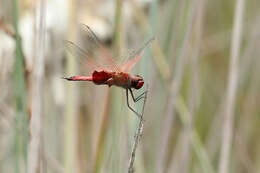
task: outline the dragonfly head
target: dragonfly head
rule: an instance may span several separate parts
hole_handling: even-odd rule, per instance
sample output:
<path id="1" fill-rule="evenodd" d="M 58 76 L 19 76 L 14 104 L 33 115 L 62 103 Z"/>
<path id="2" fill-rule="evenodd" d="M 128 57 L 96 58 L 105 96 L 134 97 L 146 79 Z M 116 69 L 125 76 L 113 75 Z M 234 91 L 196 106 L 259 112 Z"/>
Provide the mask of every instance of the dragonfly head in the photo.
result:
<path id="1" fill-rule="evenodd" d="M 143 86 L 144 82 L 143 78 L 141 76 L 137 75 L 135 75 L 134 77 L 133 75 L 132 86 L 133 88 L 138 89 L 139 89 Z"/>

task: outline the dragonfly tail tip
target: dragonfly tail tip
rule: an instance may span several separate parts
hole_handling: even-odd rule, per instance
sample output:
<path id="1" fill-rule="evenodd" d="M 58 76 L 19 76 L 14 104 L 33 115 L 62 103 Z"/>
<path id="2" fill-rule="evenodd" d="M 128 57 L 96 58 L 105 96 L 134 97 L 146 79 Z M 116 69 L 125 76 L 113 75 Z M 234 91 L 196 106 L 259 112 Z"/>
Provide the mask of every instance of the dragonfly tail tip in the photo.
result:
<path id="1" fill-rule="evenodd" d="M 64 79 L 68 80 L 70 78 L 65 77 L 61 77 L 61 79 Z"/>

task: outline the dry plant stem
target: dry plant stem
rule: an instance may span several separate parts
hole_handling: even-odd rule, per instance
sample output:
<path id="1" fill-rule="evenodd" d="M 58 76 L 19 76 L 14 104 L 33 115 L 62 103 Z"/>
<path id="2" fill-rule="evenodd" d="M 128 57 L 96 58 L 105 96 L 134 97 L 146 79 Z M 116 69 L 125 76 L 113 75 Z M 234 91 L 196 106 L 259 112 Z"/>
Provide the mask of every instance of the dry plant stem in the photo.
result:
<path id="1" fill-rule="evenodd" d="M 161 76 L 165 81 L 169 80 L 170 76 L 170 68 L 166 60 L 166 58 L 157 40 L 155 40 L 155 44 L 154 42 L 152 49 L 152 52 L 154 56 L 152 56 L 159 71 Z M 136 13 L 135 14 L 135 18 L 142 29 L 144 33 L 147 33 L 151 27 L 148 22 L 148 20 L 146 14 L 137 6 L 135 1 L 133 0 L 134 1 L 129 1 L 131 2 Z"/>
<path id="2" fill-rule="evenodd" d="M 37 39 L 36 45 L 35 64 L 33 74 L 32 98 L 32 114 L 30 124 L 30 132 L 31 136 L 29 145 L 28 156 L 28 172 L 31 173 L 36 173 L 40 172 L 41 164 L 41 156 L 40 151 L 41 153 L 42 135 L 42 114 L 43 110 L 42 106 L 43 102 L 42 103 L 43 96 L 42 92 L 44 68 L 44 53 L 45 31 L 45 1 L 43 0 L 41 1 L 40 14 L 39 29 L 37 33 L 36 34 L 36 41 Z"/>
<path id="3" fill-rule="evenodd" d="M 237 157 L 241 163 L 241 165 L 245 168 L 245 172 L 254 172 L 254 170 L 256 170 L 254 167 L 253 163 L 249 155 L 249 151 L 248 153 L 247 148 L 246 146 L 249 145 L 245 142 L 247 141 L 244 136 L 239 134 L 242 132 L 239 132 L 240 131 L 243 129 L 239 129 L 238 134 L 234 135 L 235 137 L 235 141 L 237 145 L 236 144 L 235 148 L 237 152 L 236 153 L 238 157 Z"/>
<path id="4" fill-rule="evenodd" d="M 167 147 L 171 134 L 171 133 L 173 126 L 173 122 L 175 115 L 175 109 L 173 105 L 175 105 L 176 101 L 176 96 L 177 96 L 180 89 L 181 81 L 184 69 L 186 56 L 187 56 L 187 50 L 189 46 L 188 42 L 190 38 L 191 33 L 194 19 L 194 17 L 197 11 L 197 6 L 196 1 L 192 1 L 191 10 L 187 25 L 187 30 L 185 34 L 183 43 L 180 51 L 180 55 L 178 57 L 176 65 L 176 70 L 173 77 L 172 81 L 170 85 L 170 93 L 168 99 L 168 103 L 166 107 L 165 116 L 162 121 L 161 126 L 160 138 L 159 139 L 160 143 L 158 144 L 157 153 L 156 172 L 159 173 L 165 172 L 164 167 L 165 169 L 166 157 L 168 153 L 168 147 Z"/>
<path id="5" fill-rule="evenodd" d="M 169 173 L 172 172 L 182 172 L 184 173 L 189 171 L 191 147 L 191 141 L 193 130 L 193 124 L 194 114 L 198 105 L 199 99 L 199 73 L 198 66 L 199 60 L 202 30 L 203 22 L 204 4 L 204 0 L 200 0 L 196 3 L 198 3 L 198 12 L 195 21 L 196 21 L 193 34 L 194 36 L 193 50 L 193 54 L 191 57 L 190 63 L 191 73 L 192 78 L 191 79 L 191 83 L 189 91 L 189 112 L 190 112 L 187 117 L 188 122 L 184 124 L 184 128 L 183 130 L 184 132 L 182 146 L 182 150 L 178 150 L 178 151 L 182 151 L 178 154 L 175 154 L 171 157 L 175 157 L 172 162 L 168 171 Z M 174 169 L 177 165 L 178 170 L 174 170 Z"/>
<path id="6" fill-rule="evenodd" d="M 259 43 L 259 38 L 260 32 L 259 34 L 260 22 L 260 14 L 259 12 L 256 18 L 255 18 L 250 27 L 251 29 L 250 34 L 248 40 L 250 40 L 248 45 L 246 47 L 244 52 L 243 50 L 243 55 L 241 55 L 241 63 L 239 69 L 241 69 L 240 71 L 240 75 L 239 86 L 242 84 L 246 84 L 245 80 L 247 79 L 248 75 L 252 75 L 249 72 L 252 66 L 251 66 L 258 56 L 253 56 L 254 50 L 257 50 Z M 246 22 L 245 20 L 245 24 L 246 26 Z"/>
<path id="7" fill-rule="evenodd" d="M 64 173 L 65 171 L 65 170 L 62 166 L 58 161 L 59 160 L 57 160 L 49 154 L 47 154 L 44 150 L 42 153 L 43 156 L 42 156 L 44 160 L 47 164 L 48 168 L 50 168 L 53 172 L 58 173 Z"/>
<path id="8" fill-rule="evenodd" d="M 122 28 L 121 22 L 122 12 L 122 0 L 116 0 L 116 8 L 115 23 L 116 21 L 115 26 L 116 26 L 115 29 L 115 36 L 114 40 L 115 46 L 115 50 L 118 56 L 119 54 L 120 56 L 121 50 L 121 45 L 120 47 L 121 39 L 121 32 L 120 32 Z"/>
<path id="9" fill-rule="evenodd" d="M 78 135 L 77 130 L 78 108 L 77 110 L 78 102 L 78 90 L 77 86 L 72 84 L 68 84 L 65 91 L 66 93 L 65 109 L 64 128 L 64 163 L 65 173 L 70 173 L 72 172 L 77 173 L 78 171 L 78 161 L 77 163 L 78 155 L 77 148 L 76 148 L 78 140 L 77 141 Z M 75 26 L 76 26 L 77 15 L 76 11 L 77 9 L 76 0 L 69 0 L 68 3 L 69 8 L 68 25 L 68 40 L 76 40 L 76 30 Z M 75 62 L 70 56 L 72 55 L 68 54 L 67 55 L 66 73 L 76 73 L 77 69 L 77 67 Z"/>
<path id="10" fill-rule="evenodd" d="M 221 173 L 225 173 L 229 172 L 228 167 L 229 167 L 230 149 L 232 142 L 233 132 L 233 128 L 234 110 L 238 79 L 238 61 L 241 43 L 242 29 L 242 23 L 245 0 L 237 0 L 236 3 L 235 14 L 233 30 L 232 35 L 231 51 L 230 60 L 230 68 L 228 80 L 227 96 L 226 105 L 224 116 L 224 127 L 223 127 L 221 151 L 219 164 L 219 168 L 218 172 Z"/>
<path id="11" fill-rule="evenodd" d="M 207 151 L 203 145 L 200 139 L 199 135 L 196 130 L 196 129 L 193 128 L 190 135 L 190 143 L 195 154 L 199 161 L 202 172 L 200 169 L 200 172 L 209 173 L 214 173 L 214 170 L 209 157 Z M 181 119 L 183 124 L 186 125 L 190 122 L 189 117 L 191 117 L 191 113 L 186 105 L 184 101 L 184 98 L 180 96 L 179 95 L 176 99 L 176 105 L 175 103 L 176 111 L 180 115 L 180 119 Z M 176 158 L 176 160 L 179 160 L 179 158 Z M 177 172 L 182 172 L 178 170 L 177 170 Z M 186 135 L 185 133 L 184 135 Z"/>
<path id="12" fill-rule="evenodd" d="M 99 133 L 97 144 L 97 146 L 94 157 L 93 170 L 92 172 L 97 173 L 95 172 L 100 172 L 101 166 L 102 166 L 101 163 L 104 147 L 106 133 L 107 131 L 109 119 L 108 112 L 110 112 L 110 107 L 109 103 L 111 99 L 111 91 L 107 89 L 106 91 L 105 104 L 104 110 L 102 114 L 102 120 Z"/>
<path id="13" fill-rule="evenodd" d="M 143 129 L 143 122 L 144 110 L 146 102 L 148 91 L 147 89 L 147 92 L 145 94 L 143 106 L 141 115 L 139 119 L 139 122 L 136 132 L 134 139 L 133 147 L 130 158 L 129 162 L 128 173 L 132 173 L 134 172 L 134 168 L 133 167 L 135 159 L 136 151 L 136 150 L 138 146 L 138 144 L 142 135 Z"/>

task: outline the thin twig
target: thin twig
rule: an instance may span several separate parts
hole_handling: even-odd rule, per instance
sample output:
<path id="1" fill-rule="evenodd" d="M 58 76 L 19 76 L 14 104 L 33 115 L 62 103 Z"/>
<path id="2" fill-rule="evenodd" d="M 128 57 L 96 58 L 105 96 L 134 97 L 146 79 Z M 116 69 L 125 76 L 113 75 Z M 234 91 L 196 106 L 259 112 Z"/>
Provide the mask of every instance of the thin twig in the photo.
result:
<path id="1" fill-rule="evenodd" d="M 128 173 L 133 173 L 134 171 L 133 167 L 135 159 L 136 151 L 136 150 L 138 146 L 139 141 L 142 135 L 143 129 L 143 122 L 144 110 L 147 97 L 148 92 L 148 88 L 147 91 L 145 94 L 143 106 L 141 115 L 139 119 L 139 123 L 136 131 L 134 139 L 133 148 L 131 154 L 131 156 L 129 162 Z"/>

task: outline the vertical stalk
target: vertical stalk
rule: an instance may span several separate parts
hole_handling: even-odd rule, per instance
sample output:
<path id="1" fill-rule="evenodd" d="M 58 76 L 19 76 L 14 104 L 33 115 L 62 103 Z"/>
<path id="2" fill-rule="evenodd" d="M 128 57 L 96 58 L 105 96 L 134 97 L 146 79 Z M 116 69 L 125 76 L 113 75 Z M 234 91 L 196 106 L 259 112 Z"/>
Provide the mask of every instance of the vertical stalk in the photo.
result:
<path id="1" fill-rule="evenodd" d="M 147 89 L 147 93 L 146 91 L 145 96 L 143 104 L 141 116 L 140 115 L 138 124 L 134 138 L 133 146 L 132 148 L 131 155 L 129 161 L 128 169 L 128 173 L 133 173 L 134 171 L 134 164 L 136 153 L 136 149 L 137 151 L 138 144 L 141 138 L 143 131 L 144 122 L 142 121 L 145 119 L 143 119 L 145 107 L 148 91 L 148 87 Z"/>
<path id="2" fill-rule="evenodd" d="M 41 165 L 42 161 L 41 157 L 42 139 L 42 127 L 43 105 L 43 96 L 42 92 L 43 88 L 44 62 L 44 57 L 45 53 L 44 49 L 45 37 L 45 0 L 41 0 L 39 15 L 40 18 L 37 18 L 39 25 L 38 29 L 36 31 L 36 46 L 34 66 L 32 84 L 33 82 L 32 91 L 32 113 L 30 121 L 30 132 L 31 136 L 28 151 L 28 171 L 29 173 L 33 173 L 40 172 Z"/>
<path id="3" fill-rule="evenodd" d="M 185 141 L 183 145 L 184 150 L 183 151 L 180 158 L 182 158 L 182 164 L 180 164 L 180 172 L 187 173 L 189 172 L 189 167 L 191 159 L 191 146 L 193 129 L 193 125 L 195 117 L 194 118 L 197 107 L 198 103 L 197 99 L 198 101 L 199 83 L 199 72 L 198 68 L 200 52 L 203 24 L 204 2 L 203 0 L 198 0 L 198 12 L 195 20 L 194 33 L 194 41 L 193 45 L 194 49 L 192 50 L 193 54 L 191 57 L 191 61 L 190 65 L 191 71 L 191 83 L 189 91 L 189 95 L 188 99 L 189 105 L 189 110 L 190 114 L 189 114 L 187 123 L 185 125 L 184 129 L 185 137 Z M 195 145 L 193 146 L 197 146 L 199 145 Z"/>
<path id="4" fill-rule="evenodd" d="M 65 120 L 65 130 L 64 128 L 65 148 L 64 158 L 65 166 L 65 173 L 77 172 L 76 159 L 77 159 L 76 154 L 77 154 L 76 149 L 77 143 L 76 145 L 77 139 L 76 127 L 77 117 L 77 107 L 76 109 L 77 103 L 77 89 L 75 84 L 73 83 L 66 83 L 66 106 L 65 111 L 66 109 Z M 68 39 L 71 40 L 75 40 L 76 36 L 75 25 L 76 27 L 76 0 L 69 0 L 69 19 L 68 32 L 69 34 Z M 66 70 L 68 74 L 72 74 L 75 73 L 76 69 L 76 65 L 72 57 L 68 57 L 72 55 L 68 54 L 67 55 L 67 62 Z"/>
<path id="5" fill-rule="evenodd" d="M 115 22 L 115 31 L 114 38 L 115 52 L 117 55 L 118 56 L 121 52 L 121 45 L 120 47 L 121 39 L 121 24 L 122 8 L 122 0 L 116 0 L 116 5 Z"/>
<path id="6" fill-rule="evenodd" d="M 14 16 L 13 24 L 15 32 L 16 37 L 16 41 L 15 58 L 13 76 L 14 82 L 13 86 L 14 94 L 14 106 L 16 118 L 15 119 L 16 128 L 15 135 L 15 144 L 16 164 L 15 168 L 16 172 L 20 172 L 23 171 L 19 168 L 22 166 L 22 161 L 24 162 L 23 164 L 26 165 L 27 159 L 27 140 L 28 136 L 27 125 L 28 124 L 27 119 L 28 119 L 26 109 L 27 105 L 27 101 L 26 94 L 27 93 L 25 83 L 25 66 L 23 57 L 22 52 L 21 44 L 21 40 L 18 33 L 19 13 L 18 1 L 16 0 L 12 0 L 13 6 L 13 18 Z M 27 169 L 25 165 L 25 172 L 27 172 Z"/>
<path id="7" fill-rule="evenodd" d="M 104 112 L 102 114 L 102 120 L 99 134 L 98 139 L 97 147 L 95 153 L 94 159 L 93 170 L 92 172 L 96 173 L 100 172 L 101 168 L 101 163 L 102 157 L 104 153 L 104 149 L 105 137 L 107 131 L 108 123 L 108 113 L 110 112 L 110 108 L 109 104 L 111 92 L 108 89 L 106 92 L 105 101 L 105 105 Z"/>
<path id="8" fill-rule="evenodd" d="M 170 20 L 169 23 L 167 30 L 167 31 L 164 47 L 164 51 L 166 55 L 167 58 L 169 55 L 169 50 L 171 45 L 172 37 L 174 34 L 174 28 L 176 24 L 176 16 L 177 12 L 178 2 L 177 0 L 171 0 L 171 2 L 172 3 L 168 2 L 170 6 L 171 5 L 170 9 L 171 7 L 171 12 L 169 20 Z"/>
<path id="9" fill-rule="evenodd" d="M 226 105 L 224 115 L 224 123 L 222 137 L 221 153 L 220 156 L 219 168 L 218 172 L 221 173 L 225 173 L 229 172 L 228 167 L 229 167 L 230 149 L 232 143 L 233 131 L 234 115 L 235 103 L 238 81 L 238 69 L 241 43 L 242 39 L 242 28 L 244 7 L 245 1 L 243 0 L 237 0 L 236 3 L 235 13 L 234 18 L 234 24 L 232 34 L 232 39 L 230 57 L 230 67 L 228 79 L 228 85 L 226 99 Z"/>
<path id="10" fill-rule="evenodd" d="M 112 89 L 112 96 L 109 100 L 113 100 L 113 105 L 114 106 L 110 105 L 112 109 L 111 112 L 113 116 L 112 117 L 112 122 L 113 126 L 112 131 L 113 136 L 112 137 L 112 142 L 111 149 L 115 151 L 116 149 L 117 151 L 118 152 L 114 152 L 112 156 L 112 165 L 111 169 L 113 173 L 121 172 L 121 163 L 122 165 L 121 159 L 122 153 L 120 152 L 122 147 L 121 145 L 120 147 L 120 142 L 119 138 L 121 134 L 120 132 L 122 129 L 123 118 L 126 118 L 122 115 L 120 115 L 121 113 L 120 108 L 122 104 L 122 100 L 121 93 L 117 91 L 119 90 Z M 115 22 L 114 49 L 114 53 L 116 57 L 120 57 L 121 55 L 123 40 L 122 42 L 123 32 L 122 18 L 123 0 L 116 0 Z"/>
<path id="11" fill-rule="evenodd" d="M 177 97 L 180 90 L 180 87 L 182 83 L 182 79 L 185 66 L 185 62 L 187 57 L 187 50 L 191 33 L 194 20 L 194 16 L 196 15 L 197 11 L 197 6 L 196 1 L 191 1 L 190 4 L 190 9 L 188 12 L 188 17 L 186 23 L 186 30 L 184 33 L 184 37 L 181 46 L 179 54 L 176 61 L 176 68 L 173 74 L 175 74 L 171 82 L 170 87 L 170 91 L 168 99 L 168 103 L 166 106 L 165 115 L 162 119 L 161 124 L 161 129 L 160 133 L 161 135 L 159 139 L 160 143 L 158 145 L 157 151 L 157 155 L 156 172 L 159 173 L 165 172 L 165 166 L 166 160 L 168 153 L 169 147 L 168 149 L 168 144 L 170 139 L 173 126 L 173 122 L 175 118 L 175 109 L 174 105 L 176 104 L 176 95 Z"/>
<path id="12" fill-rule="evenodd" d="M 93 172 L 97 173 L 101 171 L 102 165 L 101 166 L 102 157 L 104 154 L 104 150 L 105 136 L 107 132 L 108 122 L 108 116 L 109 112 L 114 112 L 109 108 L 111 107 L 110 102 L 111 99 L 112 101 L 112 97 L 115 97 L 115 94 L 111 92 L 111 88 L 108 88 L 110 89 L 106 91 L 107 93 L 105 101 L 105 106 L 104 111 L 102 115 L 102 119 L 100 132 L 99 134 L 97 148 L 95 152 L 95 157 L 93 167 Z M 116 51 L 114 51 L 117 56 L 120 55 L 121 51 L 120 52 L 121 48 L 120 44 L 121 42 L 121 25 L 122 5 L 122 0 L 117 0 L 116 3 L 115 21 L 115 25 L 114 38 L 113 42 L 115 46 L 114 49 Z M 115 122 L 113 123 L 117 123 L 119 122 Z"/>

